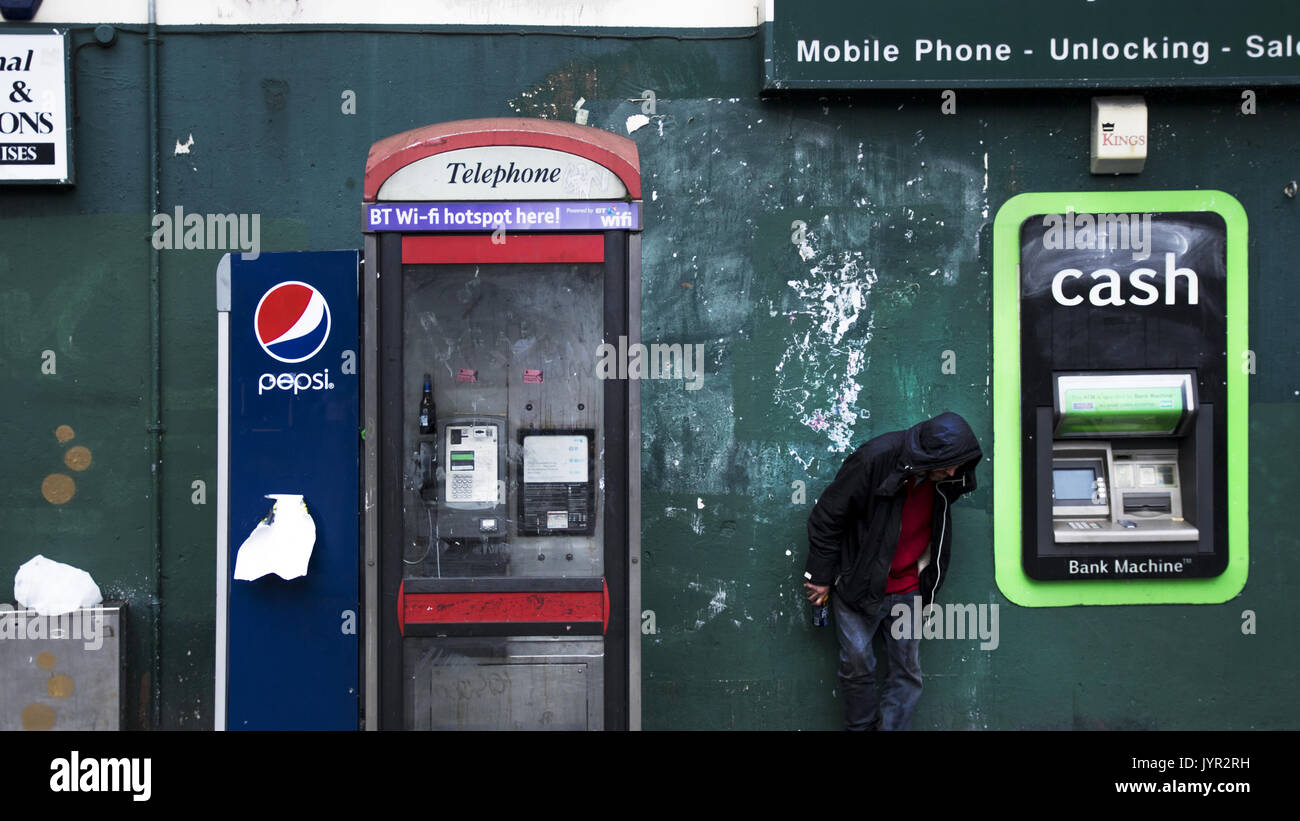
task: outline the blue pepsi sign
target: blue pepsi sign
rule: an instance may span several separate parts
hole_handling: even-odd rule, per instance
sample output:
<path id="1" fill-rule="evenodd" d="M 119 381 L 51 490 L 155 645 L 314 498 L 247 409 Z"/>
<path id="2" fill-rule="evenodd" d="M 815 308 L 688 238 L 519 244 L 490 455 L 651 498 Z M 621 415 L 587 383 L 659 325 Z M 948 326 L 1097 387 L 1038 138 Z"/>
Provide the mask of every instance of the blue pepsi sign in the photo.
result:
<path id="1" fill-rule="evenodd" d="M 232 253 L 222 265 L 229 265 L 228 376 L 228 454 L 227 625 L 226 728 L 231 729 L 357 729 L 359 713 L 360 552 L 359 529 L 359 361 L 358 252 L 263 253 L 251 261 Z M 272 572 L 249 581 L 233 578 L 240 547 L 272 510 L 271 494 L 300 494 L 316 530 L 305 575 L 286 579 Z"/>

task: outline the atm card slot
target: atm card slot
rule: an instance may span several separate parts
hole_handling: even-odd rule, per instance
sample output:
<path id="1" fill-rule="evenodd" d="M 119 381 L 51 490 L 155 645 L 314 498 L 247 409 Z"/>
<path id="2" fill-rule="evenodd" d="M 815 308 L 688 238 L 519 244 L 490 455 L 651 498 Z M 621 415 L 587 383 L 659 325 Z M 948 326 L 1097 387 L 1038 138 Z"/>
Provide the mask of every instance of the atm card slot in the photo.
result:
<path id="1" fill-rule="evenodd" d="M 1123 509 L 1125 513 L 1148 512 L 1169 514 L 1172 510 L 1171 494 L 1166 493 L 1125 493 L 1124 498 Z"/>

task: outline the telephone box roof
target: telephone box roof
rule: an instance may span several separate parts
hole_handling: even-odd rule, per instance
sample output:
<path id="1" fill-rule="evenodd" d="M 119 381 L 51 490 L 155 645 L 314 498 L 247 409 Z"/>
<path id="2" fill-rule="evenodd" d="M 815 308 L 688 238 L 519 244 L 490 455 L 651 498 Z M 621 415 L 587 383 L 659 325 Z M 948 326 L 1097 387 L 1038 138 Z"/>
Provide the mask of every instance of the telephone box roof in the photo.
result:
<path id="1" fill-rule="evenodd" d="M 530 146 L 561 151 L 580 156 L 602 165 L 616 175 L 626 188 L 631 199 L 641 199 L 639 158 L 635 142 L 625 137 L 592 127 L 557 121 L 527 118 L 482 118 L 434 124 L 393 135 L 373 144 L 368 154 L 364 182 L 364 202 L 374 202 L 382 185 L 396 171 L 420 159 L 451 150 L 482 146 Z"/>

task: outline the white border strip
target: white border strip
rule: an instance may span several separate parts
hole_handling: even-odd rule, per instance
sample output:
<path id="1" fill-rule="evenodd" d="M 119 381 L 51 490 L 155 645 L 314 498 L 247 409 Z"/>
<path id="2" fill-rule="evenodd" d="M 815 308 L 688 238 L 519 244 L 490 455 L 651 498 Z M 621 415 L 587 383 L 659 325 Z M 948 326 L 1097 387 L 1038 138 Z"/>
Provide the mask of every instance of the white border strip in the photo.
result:
<path id="1" fill-rule="evenodd" d="M 214 687 L 214 730 L 226 730 L 227 714 L 228 592 L 228 545 L 229 433 L 229 310 L 230 254 L 226 254 L 218 265 L 218 280 L 217 447 L 216 616 L 216 641 Z M 225 289 L 224 305 L 221 292 L 223 272 Z"/>
<path id="2" fill-rule="evenodd" d="M 596 3 L 579 0 L 557 0 L 529 3 L 516 0 L 443 0 L 434 4 L 423 0 L 379 0 L 369 3 L 341 0 L 156 0 L 157 24 L 169 26 L 192 25 L 246 26 L 251 25 L 492 25 L 625 28 L 742 28 L 758 26 L 765 11 L 771 20 L 770 0 L 660 0 L 652 5 L 639 0 L 608 0 Z M 84 24 L 112 23 L 147 24 L 149 0 L 45 0 L 33 22 Z"/>

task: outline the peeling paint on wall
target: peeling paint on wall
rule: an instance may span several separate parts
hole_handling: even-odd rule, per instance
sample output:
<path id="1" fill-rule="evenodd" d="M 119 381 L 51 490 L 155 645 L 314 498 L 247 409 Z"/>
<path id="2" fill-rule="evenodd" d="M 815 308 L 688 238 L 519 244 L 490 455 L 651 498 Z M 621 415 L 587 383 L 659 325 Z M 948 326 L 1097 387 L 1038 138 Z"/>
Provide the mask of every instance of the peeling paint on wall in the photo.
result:
<path id="1" fill-rule="evenodd" d="M 798 248 L 802 259 L 818 258 L 804 279 L 787 282 L 803 309 L 787 312 L 793 329 L 775 369 L 774 404 L 792 408 L 801 425 L 825 434 L 832 452 L 848 451 L 854 427 L 859 417 L 868 417 L 870 412 L 856 405 L 861 386 L 857 379 L 867 362 L 867 346 L 871 340 L 871 317 L 866 303 L 878 276 L 861 251 L 834 252 L 820 255 L 812 247 L 812 235 Z M 788 366 L 797 360 L 801 365 L 794 378 L 788 378 Z M 796 322 L 796 315 L 810 316 L 810 322 Z"/>

